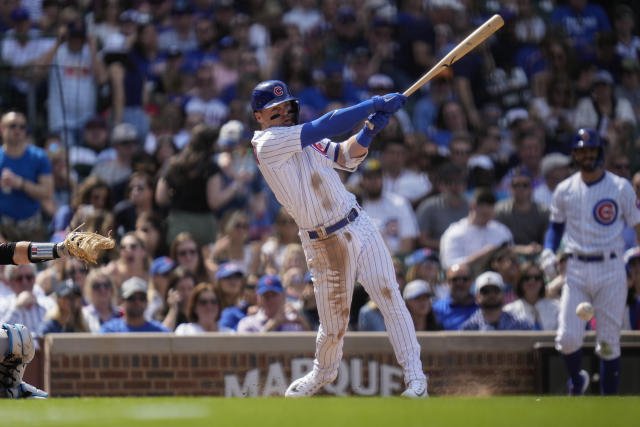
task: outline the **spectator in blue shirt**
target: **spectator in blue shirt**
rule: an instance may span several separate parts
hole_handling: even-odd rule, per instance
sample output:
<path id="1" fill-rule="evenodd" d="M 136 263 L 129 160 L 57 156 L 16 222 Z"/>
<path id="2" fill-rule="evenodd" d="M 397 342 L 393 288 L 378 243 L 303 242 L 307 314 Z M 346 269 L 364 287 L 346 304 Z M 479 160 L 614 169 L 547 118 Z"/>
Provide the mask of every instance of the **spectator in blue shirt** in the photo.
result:
<path id="1" fill-rule="evenodd" d="M 122 284 L 122 293 L 124 316 L 119 318 L 114 318 L 104 323 L 100 328 L 100 333 L 148 332 L 168 332 L 170 331 L 159 322 L 154 320 L 146 320 L 144 314 L 147 304 L 147 283 L 142 279 L 135 276 L 126 280 Z"/>
<path id="2" fill-rule="evenodd" d="M 476 302 L 480 308 L 462 325 L 461 329 L 471 331 L 491 331 L 495 330 L 499 331 L 512 330 L 531 330 L 535 327 L 526 320 L 516 317 L 510 313 L 502 310 L 504 283 L 499 273 L 492 271 L 486 271 L 477 277 L 476 282 Z"/>
<path id="3" fill-rule="evenodd" d="M 450 295 L 433 303 L 433 310 L 437 320 L 445 330 L 457 330 L 470 317 L 476 312 L 478 308 L 470 291 L 473 282 L 470 267 L 466 264 L 454 264 L 446 270 L 446 278 L 450 288 Z"/>

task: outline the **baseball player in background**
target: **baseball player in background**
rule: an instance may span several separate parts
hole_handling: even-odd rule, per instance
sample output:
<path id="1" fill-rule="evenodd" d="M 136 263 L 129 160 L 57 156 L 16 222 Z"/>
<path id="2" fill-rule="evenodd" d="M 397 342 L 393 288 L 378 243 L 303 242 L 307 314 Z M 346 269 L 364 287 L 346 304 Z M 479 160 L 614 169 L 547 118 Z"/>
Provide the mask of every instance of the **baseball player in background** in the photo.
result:
<path id="1" fill-rule="evenodd" d="M 334 167 L 353 172 L 365 158 L 372 139 L 388 122 L 390 116 L 405 104 L 406 96 L 396 93 L 375 97 L 354 106 L 332 111 L 317 119 L 304 124 L 297 124 L 299 104 L 282 81 L 270 80 L 258 84 L 253 91 L 251 99 L 254 116 L 262 129 L 255 132 L 252 141 L 259 169 L 278 200 L 296 221 L 310 271 L 314 279 L 314 288 L 320 322 L 313 368 L 307 375 L 294 381 L 285 392 L 286 397 L 311 396 L 336 378 L 342 354 L 343 338 L 348 326 L 350 308 L 355 280 L 360 282 L 383 313 L 387 330 L 407 386 L 402 395 L 415 398 L 427 396 L 426 380 L 420 359 L 420 350 L 413 323 L 399 290 L 391 257 L 382 237 L 369 217 L 358 205 L 354 195 L 346 190 Z M 340 144 L 328 139 L 348 132 L 368 117 L 373 129 L 366 127 Z"/>
<path id="2" fill-rule="evenodd" d="M 47 393 L 21 381 L 27 364 L 33 359 L 35 351 L 35 345 L 29 330 L 25 325 L 1 323 L 0 328 L 0 398 L 44 398 L 49 397 Z M 46 243 L 39 243 L 22 241 L 17 243 L 9 242 L 0 243 L 0 264 L 4 265 L 11 264 L 24 264 L 32 262 L 42 262 L 70 255 L 64 244 Z"/>
<path id="3" fill-rule="evenodd" d="M 634 191 L 628 181 L 604 170 L 604 146 L 596 130 L 582 128 L 575 134 L 573 144 L 573 159 L 579 171 L 560 183 L 553 194 L 550 212 L 550 225 L 545 238 L 544 250 L 541 255 L 541 264 L 548 273 L 555 264 L 555 254 L 564 233 L 566 237 L 566 250 L 569 255 L 566 274 L 566 282 L 563 286 L 556 343 L 556 347 L 562 354 L 570 376 L 570 394 L 583 395 L 589 384 L 589 375 L 581 367 L 582 352 L 581 348 L 585 331 L 585 321 L 576 316 L 576 308 L 580 302 L 590 302 L 593 306 L 597 323 L 596 339 L 596 353 L 600 358 L 601 395 L 617 394 L 620 374 L 620 334 L 627 292 L 625 268 L 623 260 L 623 243 L 622 233 L 625 223 L 633 227 L 640 237 L 640 211 Z"/>

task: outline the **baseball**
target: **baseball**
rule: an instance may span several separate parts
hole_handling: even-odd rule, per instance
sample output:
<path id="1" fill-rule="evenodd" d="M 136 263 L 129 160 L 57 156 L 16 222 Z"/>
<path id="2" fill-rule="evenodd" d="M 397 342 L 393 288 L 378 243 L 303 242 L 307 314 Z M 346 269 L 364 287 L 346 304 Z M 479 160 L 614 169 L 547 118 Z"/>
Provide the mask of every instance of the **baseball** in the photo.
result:
<path id="1" fill-rule="evenodd" d="M 577 306 L 576 311 L 577 316 L 581 319 L 585 321 L 590 321 L 594 314 L 594 309 L 592 305 L 588 302 L 582 302 Z"/>

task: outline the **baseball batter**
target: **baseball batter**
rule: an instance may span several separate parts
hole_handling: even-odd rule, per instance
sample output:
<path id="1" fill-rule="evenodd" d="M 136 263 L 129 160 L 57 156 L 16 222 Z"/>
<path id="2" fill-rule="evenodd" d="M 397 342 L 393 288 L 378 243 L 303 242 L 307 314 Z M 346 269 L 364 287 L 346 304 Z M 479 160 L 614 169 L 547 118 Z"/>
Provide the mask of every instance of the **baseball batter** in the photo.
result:
<path id="1" fill-rule="evenodd" d="M 401 394 L 407 397 L 427 397 L 427 390 L 414 325 L 399 291 L 391 258 L 382 237 L 368 216 L 358 205 L 354 195 L 346 190 L 334 168 L 354 171 L 366 156 L 372 139 L 388 122 L 390 116 L 404 105 L 407 97 L 397 93 L 374 97 L 355 106 L 333 111 L 309 123 L 297 125 L 298 103 L 282 81 L 270 80 L 256 85 L 251 100 L 254 116 L 262 129 L 255 132 L 252 141 L 259 168 L 278 200 L 296 220 L 310 271 L 314 279 L 314 288 L 320 321 L 313 370 L 292 383 L 284 395 L 288 397 L 310 396 L 336 378 L 342 354 L 343 337 L 347 329 L 354 282 L 358 280 L 380 308 L 398 361 L 402 368 L 407 389 Z M 348 133 L 369 116 L 373 129 L 364 126 L 359 133 L 338 144 L 327 138 Z"/>
<path id="2" fill-rule="evenodd" d="M 563 234 L 566 234 L 566 250 L 569 254 L 565 283 L 562 291 L 559 327 L 556 338 L 556 348 L 561 352 L 570 375 L 570 393 L 576 395 L 584 394 L 589 384 L 589 376 L 581 367 L 581 348 L 585 330 L 585 321 L 576 316 L 576 308 L 579 303 L 587 301 L 594 306 L 597 325 L 597 339 L 596 352 L 601 359 L 600 368 L 601 394 L 617 394 L 620 372 L 620 333 L 627 292 L 623 252 L 624 245 L 622 234 L 625 222 L 634 228 L 640 237 L 640 211 L 634 191 L 628 181 L 604 170 L 604 146 L 597 132 L 592 129 L 580 129 L 575 135 L 573 145 L 573 159 L 579 171 L 560 183 L 555 190 L 552 198 L 550 222 L 541 259 L 542 266 L 548 271 L 555 261 L 555 254 Z"/>
<path id="3" fill-rule="evenodd" d="M 26 326 L 18 324 L 4 324 L 0 325 L 0 398 L 44 398 L 48 397 L 47 393 L 22 381 L 23 374 L 27 364 L 33 359 L 35 348 L 30 331 Z M 15 264 L 24 264 L 32 262 L 41 262 L 70 255 L 64 244 L 46 243 L 39 243 L 22 241 L 17 243 L 9 242 L 0 243 L 0 265 Z"/>

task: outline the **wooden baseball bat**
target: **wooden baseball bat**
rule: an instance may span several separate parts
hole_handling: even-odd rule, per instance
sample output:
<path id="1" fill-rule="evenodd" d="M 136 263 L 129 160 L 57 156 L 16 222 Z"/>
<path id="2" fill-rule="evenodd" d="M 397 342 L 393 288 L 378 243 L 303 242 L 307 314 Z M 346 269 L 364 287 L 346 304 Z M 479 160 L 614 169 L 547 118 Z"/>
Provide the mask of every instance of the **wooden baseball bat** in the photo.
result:
<path id="1" fill-rule="evenodd" d="M 445 69 L 449 67 L 473 49 L 479 45 L 505 24 L 501 15 L 495 14 L 457 45 L 448 53 L 434 66 L 402 93 L 408 97 Z M 366 125 L 373 130 L 373 124 L 367 120 Z"/>

